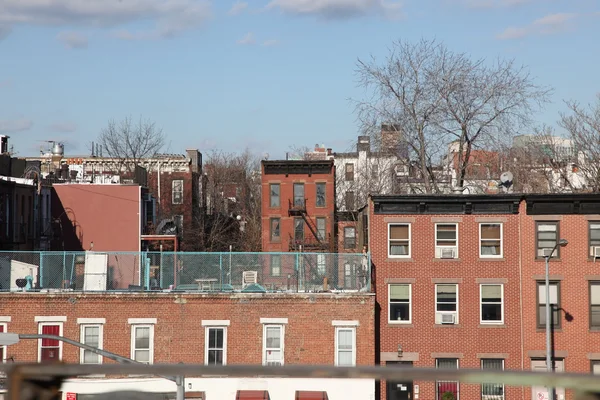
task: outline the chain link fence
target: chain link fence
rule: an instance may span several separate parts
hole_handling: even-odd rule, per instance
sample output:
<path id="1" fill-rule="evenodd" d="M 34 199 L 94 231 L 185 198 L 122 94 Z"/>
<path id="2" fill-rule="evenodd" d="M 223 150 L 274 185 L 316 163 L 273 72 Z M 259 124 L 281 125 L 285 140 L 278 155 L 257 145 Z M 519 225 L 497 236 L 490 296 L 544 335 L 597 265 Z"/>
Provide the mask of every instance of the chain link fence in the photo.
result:
<path id="1" fill-rule="evenodd" d="M 159 290 L 187 290 L 229 292 L 233 291 L 256 292 L 309 292 L 332 291 L 370 291 L 371 269 L 369 254 L 327 253 L 238 253 L 154 252 L 85 252 L 0 252 L 0 291 L 78 290 L 89 291 L 102 291 L 121 290 L 136 291 Z"/>

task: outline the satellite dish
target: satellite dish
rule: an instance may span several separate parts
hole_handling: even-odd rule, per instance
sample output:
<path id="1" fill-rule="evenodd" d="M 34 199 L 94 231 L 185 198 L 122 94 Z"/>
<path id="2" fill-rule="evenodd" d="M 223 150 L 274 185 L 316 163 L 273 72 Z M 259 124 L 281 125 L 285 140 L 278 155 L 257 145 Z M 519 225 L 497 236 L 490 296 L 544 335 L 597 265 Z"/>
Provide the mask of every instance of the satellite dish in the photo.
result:
<path id="1" fill-rule="evenodd" d="M 510 171 L 506 171 L 501 174 L 500 179 L 502 186 L 509 187 L 513 184 L 513 175 Z"/>

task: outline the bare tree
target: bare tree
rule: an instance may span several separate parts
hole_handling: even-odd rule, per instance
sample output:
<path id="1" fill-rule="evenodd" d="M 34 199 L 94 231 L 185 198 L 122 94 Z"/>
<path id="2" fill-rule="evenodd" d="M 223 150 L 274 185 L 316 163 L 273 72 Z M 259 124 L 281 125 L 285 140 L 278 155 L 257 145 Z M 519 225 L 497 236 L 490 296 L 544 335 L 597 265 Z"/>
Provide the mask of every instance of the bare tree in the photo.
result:
<path id="1" fill-rule="evenodd" d="M 200 215 L 203 219 L 199 225 L 203 227 L 199 233 L 199 239 L 204 251 L 227 251 L 231 245 L 235 251 L 261 251 L 261 202 L 260 162 L 258 157 L 247 150 L 240 154 L 234 154 L 218 151 L 214 151 L 206 155 L 204 166 L 205 176 L 203 180 L 203 190 L 205 194 L 205 212 Z"/>
<path id="2" fill-rule="evenodd" d="M 444 192 L 444 174 L 438 167 L 450 144 L 455 143 L 455 159 L 450 160 L 457 170 L 455 186 L 463 187 L 474 147 L 484 148 L 504 140 L 522 127 L 527 125 L 534 110 L 548 100 L 549 90 L 535 85 L 525 69 L 516 67 L 513 61 L 500 61 L 487 65 L 485 60 L 472 60 L 464 54 L 452 52 L 435 40 L 422 40 L 415 44 L 395 42 L 388 56 L 381 65 L 374 59 L 368 63 L 358 60 L 359 81 L 370 97 L 357 103 L 359 121 L 367 132 L 385 122 L 397 128 L 409 150 L 406 162 L 407 177 L 414 178 L 413 170 L 419 170 L 416 182 L 426 193 Z"/>
<path id="3" fill-rule="evenodd" d="M 155 123 L 141 118 L 135 123 L 130 116 L 120 121 L 110 120 L 107 125 L 101 132 L 98 139 L 101 147 L 106 156 L 118 160 L 128 171 L 132 171 L 137 164 L 143 159 L 154 155 L 162 150 L 166 142 L 166 137 L 161 128 L 157 127 Z"/>
<path id="4" fill-rule="evenodd" d="M 566 101 L 569 111 L 561 114 L 560 126 L 567 131 L 567 137 L 570 139 L 573 151 L 577 154 L 577 171 L 582 179 L 582 184 L 586 187 L 588 191 L 596 192 L 600 192 L 600 94 L 598 93 L 596 103 L 583 106 L 574 101 Z"/>

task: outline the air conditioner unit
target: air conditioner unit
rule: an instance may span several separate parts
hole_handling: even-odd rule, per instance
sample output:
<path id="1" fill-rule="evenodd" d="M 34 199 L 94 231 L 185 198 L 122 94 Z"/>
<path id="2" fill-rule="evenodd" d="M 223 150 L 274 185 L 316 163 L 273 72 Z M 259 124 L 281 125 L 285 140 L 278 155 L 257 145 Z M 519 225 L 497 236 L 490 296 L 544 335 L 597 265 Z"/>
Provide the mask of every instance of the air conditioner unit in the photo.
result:
<path id="1" fill-rule="evenodd" d="M 455 324 L 456 319 L 456 315 L 454 314 L 449 314 L 445 313 L 440 315 L 441 323 L 444 324 Z"/>
<path id="2" fill-rule="evenodd" d="M 440 251 L 440 258 L 445 259 L 454 259 L 456 256 L 456 252 L 455 248 L 441 248 Z"/>
<path id="3" fill-rule="evenodd" d="M 594 258 L 600 258 L 600 246 L 594 246 L 593 249 Z"/>
<path id="4" fill-rule="evenodd" d="M 266 366 L 282 366 L 282 363 L 279 361 L 267 361 L 266 364 Z"/>
<path id="5" fill-rule="evenodd" d="M 243 273 L 242 280 L 243 278 L 242 286 L 245 287 L 248 285 L 257 283 L 257 275 L 258 275 L 257 271 L 244 271 Z"/>

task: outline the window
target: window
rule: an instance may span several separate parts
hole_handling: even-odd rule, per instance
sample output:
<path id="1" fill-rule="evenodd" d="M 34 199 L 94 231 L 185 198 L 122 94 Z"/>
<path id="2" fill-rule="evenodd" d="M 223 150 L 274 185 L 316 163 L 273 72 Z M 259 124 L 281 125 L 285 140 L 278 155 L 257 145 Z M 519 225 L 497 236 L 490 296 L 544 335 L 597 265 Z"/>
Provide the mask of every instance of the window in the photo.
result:
<path id="1" fill-rule="evenodd" d="M 450 224 L 436 224 L 435 239 L 435 258 L 456 258 L 458 255 L 457 234 L 457 224 L 452 223 Z"/>
<path id="2" fill-rule="evenodd" d="M 346 163 L 345 166 L 345 180 L 348 181 L 354 181 L 354 164 L 352 163 Z"/>
<path id="3" fill-rule="evenodd" d="M 389 245 L 388 248 L 388 257 L 393 257 L 400 258 L 398 257 L 410 258 L 410 238 L 411 224 L 388 224 L 388 241 Z"/>
<path id="4" fill-rule="evenodd" d="M 537 230 L 536 245 L 536 254 L 537 258 L 542 258 L 546 256 L 546 252 L 550 251 L 554 248 L 557 243 L 559 230 L 558 222 L 538 222 L 536 226 Z M 560 258 L 560 249 L 561 248 L 557 247 L 551 257 Z"/>
<path id="5" fill-rule="evenodd" d="M 0 362 L 4 363 L 5 361 L 6 363 L 7 351 L 7 346 L 0 346 Z M 6 333 L 7 331 L 7 324 L 5 323 L 0 323 L 0 333 Z"/>
<path id="6" fill-rule="evenodd" d="M 351 289 L 356 288 L 358 283 L 357 278 L 358 278 L 357 271 L 357 266 L 352 263 L 348 262 L 344 264 L 344 288 L 348 290 Z"/>
<path id="7" fill-rule="evenodd" d="M 353 327 L 336 327 L 335 332 L 335 344 L 336 348 L 335 361 L 335 366 L 351 367 L 356 365 L 356 329 Z"/>
<path id="8" fill-rule="evenodd" d="M 560 297 L 559 282 L 550 282 L 549 290 L 550 294 L 549 300 L 551 308 L 552 325 L 556 328 L 560 328 L 561 324 L 560 315 Z M 546 300 L 546 287 L 545 282 L 541 281 L 537 282 L 538 294 L 538 302 L 537 306 L 538 310 L 538 328 L 545 328 L 546 320 L 545 306 Z"/>
<path id="9" fill-rule="evenodd" d="M 394 323 L 411 323 L 411 284 L 389 284 L 389 322 Z"/>
<path id="10" fill-rule="evenodd" d="M 270 184 L 270 207 L 271 207 L 275 208 L 280 207 L 280 184 Z"/>
<path id="11" fill-rule="evenodd" d="M 500 258 L 503 256 L 502 233 L 502 229 L 503 225 L 500 223 L 482 223 L 480 226 L 480 257 L 485 258 Z"/>
<path id="12" fill-rule="evenodd" d="M 355 206 L 355 193 L 352 191 L 347 191 L 345 194 L 345 204 L 346 210 L 354 210 Z"/>
<path id="13" fill-rule="evenodd" d="M 103 324 L 105 323 L 105 319 L 79 318 L 77 322 L 80 324 L 80 342 L 95 348 L 102 349 L 103 347 Z M 103 360 L 101 356 L 89 350 L 81 349 L 80 352 L 80 364 L 101 364 Z"/>
<path id="14" fill-rule="evenodd" d="M 260 320 L 263 324 L 263 365 L 275 366 L 284 365 L 284 323 L 287 323 L 287 319 L 269 318 L 265 318 Z M 277 322 L 283 322 L 281 323 L 275 323 Z"/>
<path id="15" fill-rule="evenodd" d="M 280 231 L 280 218 L 271 218 L 270 221 L 270 232 L 271 242 L 278 242 L 281 240 Z"/>
<path id="16" fill-rule="evenodd" d="M 589 298 L 590 300 L 590 313 L 589 311 L 590 319 L 590 327 L 595 328 L 600 328 L 600 282 L 590 282 Z"/>
<path id="17" fill-rule="evenodd" d="M 485 324 L 503 324 L 503 284 L 481 284 L 480 289 L 481 315 L 480 323 Z"/>
<path id="18" fill-rule="evenodd" d="M 62 341 L 51 339 L 42 339 L 38 341 L 39 343 L 38 358 L 39 362 L 58 361 L 62 359 Z M 45 322 L 39 324 L 38 330 L 40 334 L 55 335 L 62 336 L 63 328 L 63 322 Z"/>
<path id="19" fill-rule="evenodd" d="M 595 375 L 600 375 L 600 360 L 591 360 L 591 373 Z"/>
<path id="20" fill-rule="evenodd" d="M 589 256 L 595 257 L 595 252 L 594 247 L 600 247 L 600 222 L 589 222 L 589 232 L 588 236 L 589 246 Z"/>
<path id="21" fill-rule="evenodd" d="M 226 327 L 206 326 L 205 333 L 205 365 L 226 365 L 226 357 L 227 329 Z"/>
<path id="22" fill-rule="evenodd" d="M 154 356 L 154 325 L 157 320 L 152 318 L 146 319 L 143 318 L 139 319 L 132 318 L 128 320 L 132 326 L 131 337 L 131 358 L 141 363 L 152 364 Z"/>
<path id="23" fill-rule="evenodd" d="M 458 285 L 454 284 L 437 284 L 435 287 L 436 314 L 435 319 L 436 324 L 454 324 L 458 322 Z"/>
<path id="24" fill-rule="evenodd" d="M 315 202 L 316 207 L 325 207 L 326 205 L 326 184 L 324 183 L 316 183 L 316 204 Z"/>
<path id="25" fill-rule="evenodd" d="M 444 399 L 444 394 L 449 392 L 453 394 L 453 399 L 459 399 L 459 386 L 458 382 L 454 381 L 436 381 L 436 400 L 440 400 Z M 448 358 L 440 358 L 436 360 L 436 368 L 443 369 L 458 369 L 458 359 Z"/>
<path id="26" fill-rule="evenodd" d="M 172 183 L 172 204 L 183 204 L 183 180 L 173 180 Z"/>
<path id="27" fill-rule="evenodd" d="M 294 239 L 297 241 L 303 241 L 304 239 L 304 222 L 302 218 L 295 218 L 294 221 Z"/>
<path id="28" fill-rule="evenodd" d="M 322 277 L 326 274 L 326 255 L 324 254 L 317 254 L 317 270 L 318 274 Z"/>
<path id="29" fill-rule="evenodd" d="M 294 183 L 293 189 L 294 201 L 294 206 L 297 207 L 304 207 L 305 205 L 304 183 Z"/>
<path id="30" fill-rule="evenodd" d="M 271 276 L 276 277 L 281 276 L 281 255 L 271 255 L 270 258 L 270 264 Z"/>
<path id="31" fill-rule="evenodd" d="M 321 241 L 325 240 L 326 234 L 326 218 L 322 217 L 318 217 L 316 218 L 317 230 L 317 234 L 318 236 Z"/>
<path id="32" fill-rule="evenodd" d="M 378 164 L 374 164 L 372 165 L 371 174 L 371 179 L 376 180 L 380 179 L 379 178 L 379 168 Z"/>
<path id="33" fill-rule="evenodd" d="M 504 385 L 502 384 L 486 383 L 481 385 L 481 392 L 482 400 L 504 400 Z M 504 359 L 481 359 L 481 369 L 484 370 L 500 371 L 504 370 Z"/>
<path id="34" fill-rule="evenodd" d="M 356 248 L 356 228 L 354 227 L 344 227 L 344 249 L 352 249 Z"/>

